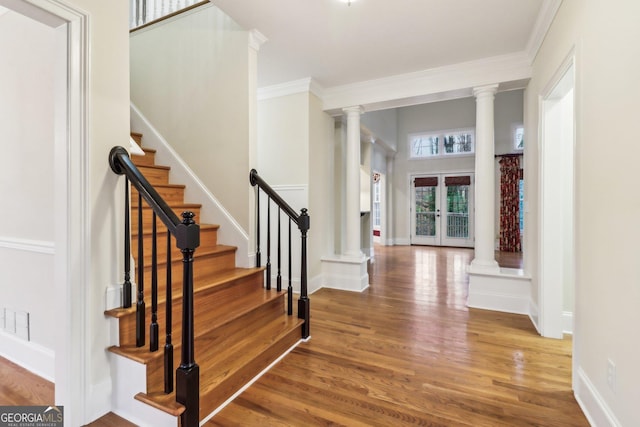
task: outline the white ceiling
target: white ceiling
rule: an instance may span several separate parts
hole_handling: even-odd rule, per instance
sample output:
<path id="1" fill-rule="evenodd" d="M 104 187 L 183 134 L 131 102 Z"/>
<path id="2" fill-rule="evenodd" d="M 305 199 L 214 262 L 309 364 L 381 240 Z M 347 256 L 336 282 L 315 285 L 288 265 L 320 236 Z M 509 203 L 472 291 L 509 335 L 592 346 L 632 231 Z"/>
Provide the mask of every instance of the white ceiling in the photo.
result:
<path id="1" fill-rule="evenodd" d="M 268 40 L 260 49 L 258 58 L 258 86 L 263 87 L 310 77 L 326 88 L 412 72 L 489 57 L 527 51 L 539 36 L 540 26 L 537 22 L 544 13 L 549 0 L 358 0 L 349 5 L 338 0 L 210 0 L 244 28 L 259 30 Z"/>

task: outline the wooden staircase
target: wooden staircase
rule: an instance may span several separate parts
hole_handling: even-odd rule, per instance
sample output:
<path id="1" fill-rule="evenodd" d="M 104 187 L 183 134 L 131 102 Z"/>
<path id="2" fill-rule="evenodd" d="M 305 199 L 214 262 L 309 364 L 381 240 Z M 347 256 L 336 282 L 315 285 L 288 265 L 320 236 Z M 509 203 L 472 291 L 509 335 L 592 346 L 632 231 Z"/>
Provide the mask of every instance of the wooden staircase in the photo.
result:
<path id="1" fill-rule="evenodd" d="M 302 320 L 286 314 L 285 292 L 264 289 L 264 268 L 237 268 L 235 264 L 235 247 L 218 244 L 217 238 L 218 225 L 200 224 L 200 245 L 194 253 L 194 301 L 195 359 L 200 368 L 200 420 L 202 420 L 300 340 Z M 146 366 L 146 389 L 139 391 L 135 398 L 178 418 L 185 408 L 175 400 L 175 392 L 164 394 L 164 363 L 166 272 L 167 228 L 158 220 L 158 309 L 160 349 L 154 352 L 149 351 L 149 325 L 151 316 L 150 289 L 151 278 L 152 210 L 143 206 L 144 281 L 146 309 L 146 344 L 142 347 L 136 347 L 136 303 L 130 308 L 120 308 L 107 311 L 105 315 L 118 318 L 119 345 L 108 348 L 111 352 Z M 143 148 L 145 156 L 132 155 L 131 159 L 172 209 L 179 215 L 186 210 L 194 211 L 198 220 L 201 205 L 184 202 L 184 185 L 169 184 L 170 167 L 155 165 L 155 150 Z M 180 339 L 181 335 L 182 285 L 181 274 L 182 254 L 172 243 L 172 337 L 175 365 L 173 373 L 180 362 L 181 348 Z M 137 258 L 138 232 L 138 193 L 132 188 L 131 201 L 132 255 Z M 131 134 L 140 146 L 142 135 Z"/>

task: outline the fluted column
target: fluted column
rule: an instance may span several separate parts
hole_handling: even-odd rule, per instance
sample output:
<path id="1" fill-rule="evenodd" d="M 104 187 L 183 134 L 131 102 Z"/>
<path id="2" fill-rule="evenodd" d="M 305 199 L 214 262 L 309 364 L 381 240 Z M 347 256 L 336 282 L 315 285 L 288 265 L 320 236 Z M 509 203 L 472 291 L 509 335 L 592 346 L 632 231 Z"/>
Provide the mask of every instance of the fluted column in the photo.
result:
<path id="1" fill-rule="evenodd" d="M 475 257 L 471 264 L 471 272 L 498 272 L 499 268 L 495 258 L 494 246 L 495 232 L 495 174 L 494 167 L 495 163 L 494 152 L 494 99 L 498 84 L 474 88 L 473 92 L 476 98 L 475 178 Z"/>
<path id="2" fill-rule="evenodd" d="M 360 116 L 363 111 L 359 105 L 342 109 L 347 115 L 346 167 L 346 177 L 345 230 L 346 239 L 344 251 L 344 255 L 356 257 L 363 256 L 361 249 L 360 200 Z"/>

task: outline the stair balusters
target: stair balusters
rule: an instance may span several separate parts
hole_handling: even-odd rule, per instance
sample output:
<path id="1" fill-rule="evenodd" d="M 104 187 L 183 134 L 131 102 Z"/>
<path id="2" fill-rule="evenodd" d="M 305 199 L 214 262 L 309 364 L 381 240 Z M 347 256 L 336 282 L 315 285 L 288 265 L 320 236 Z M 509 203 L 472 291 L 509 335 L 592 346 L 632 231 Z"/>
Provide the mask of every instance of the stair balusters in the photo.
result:
<path id="1" fill-rule="evenodd" d="M 261 232 L 260 209 L 260 189 L 267 195 L 267 253 L 266 276 L 267 289 L 271 288 L 271 261 L 270 257 L 271 241 L 270 207 L 272 202 L 278 206 L 278 234 L 277 243 L 278 247 L 277 260 L 278 267 L 277 290 L 281 292 L 281 237 L 280 216 L 282 210 L 289 218 L 288 266 L 289 282 L 287 292 L 287 315 L 293 315 L 292 276 L 292 242 L 291 223 L 295 223 L 301 233 L 301 244 L 300 297 L 298 303 L 298 318 L 305 320 L 301 328 L 302 339 L 307 339 L 310 335 L 310 302 L 308 296 L 307 273 L 307 234 L 310 224 L 308 212 L 305 208 L 298 214 L 259 176 L 256 170 L 252 169 L 250 173 L 250 184 L 256 187 L 256 265 L 260 267 L 260 238 Z"/>
<path id="2" fill-rule="evenodd" d="M 157 219 L 155 211 L 152 216 L 152 258 L 151 262 L 152 264 L 151 276 L 152 284 L 151 294 L 152 302 L 152 308 L 150 330 L 150 351 L 153 352 L 158 350 L 159 346 L 159 326 L 157 321 L 158 301 L 158 282 L 157 243 Z"/>
<path id="3" fill-rule="evenodd" d="M 142 195 L 140 191 L 138 193 L 138 266 L 137 264 L 138 279 L 137 288 L 138 292 L 136 308 L 136 347 L 142 347 L 145 343 L 145 321 L 146 307 L 144 299 L 144 269 L 143 224 Z"/>
<path id="4" fill-rule="evenodd" d="M 109 162 L 112 170 L 117 174 L 126 176 L 128 180 L 138 191 L 138 204 L 137 208 L 138 232 L 137 270 L 138 274 L 136 313 L 136 347 L 145 346 L 145 318 L 146 310 L 144 298 L 144 248 L 143 197 L 152 211 L 152 270 L 151 274 L 152 286 L 152 318 L 150 328 L 150 349 L 155 352 L 158 348 L 159 336 L 159 326 L 157 320 L 158 303 L 157 262 L 157 216 L 167 228 L 166 328 L 166 342 L 164 347 L 165 377 L 165 392 L 170 393 L 174 389 L 173 374 L 172 315 L 171 236 L 175 237 L 176 246 L 180 249 L 183 255 L 182 355 L 180 365 L 176 371 L 176 401 L 185 406 L 185 411 L 181 414 L 180 425 L 186 427 L 197 427 L 199 423 L 199 368 L 195 361 L 194 331 L 193 258 L 194 251 L 200 244 L 199 227 L 193 219 L 195 215 L 191 211 L 183 212 L 181 221 L 133 163 L 124 147 L 115 147 L 110 151 Z M 125 281 L 123 287 L 123 302 L 126 302 L 126 287 L 130 272 L 130 248 L 127 243 L 129 239 L 130 217 L 128 197 L 127 193 L 125 224 Z"/>
<path id="5" fill-rule="evenodd" d="M 131 255 L 130 243 L 131 239 L 130 228 L 130 191 L 128 178 L 125 178 L 125 208 L 124 241 L 124 266 L 125 270 L 124 274 L 123 291 L 123 308 L 129 308 L 132 304 L 132 285 L 130 279 L 131 263 L 130 265 Z"/>
<path id="6" fill-rule="evenodd" d="M 172 273 L 171 234 L 167 232 L 166 285 L 166 315 L 165 324 L 166 334 L 164 350 L 164 390 L 167 394 L 173 391 L 174 362 L 173 355 L 172 332 Z"/>
<path id="7" fill-rule="evenodd" d="M 270 257 L 271 251 L 271 214 L 270 216 L 271 208 L 271 200 L 272 199 L 268 198 L 267 203 L 267 252 L 266 275 L 266 289 L 269 290 L 271 289 L 271 255 Z"/>

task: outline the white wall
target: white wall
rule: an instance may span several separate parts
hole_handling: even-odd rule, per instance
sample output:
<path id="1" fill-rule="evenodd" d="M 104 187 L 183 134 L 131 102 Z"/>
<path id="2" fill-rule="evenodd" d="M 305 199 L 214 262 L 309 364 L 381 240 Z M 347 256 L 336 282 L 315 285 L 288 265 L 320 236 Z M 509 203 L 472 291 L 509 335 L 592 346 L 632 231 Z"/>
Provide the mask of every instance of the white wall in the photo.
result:
<path id="1" fill-rule="evenodd" d="M 54 164 L 52 160 L 54 151 L 54 92 L 55 30 L 13 11 L 0 16 L 0 142 L 3 152 L 3 165 L 0 169 L 0 198 L 4 201 L 0 213 L 0 313 L 5 308 L 30 313 L 31 341 L 53 351 L 55 344 L 56 308 L 50 303 L 55 293 L 52 285 L 54 240 L 53 218 L 54 194 L 53 178 Z M 18 360 L 29 366 L 33 366 L 29 360 Z M 39 372 L 51 378 L 54 372 Z M 4 346 L 0 343 L 0 353 Z"/>
<path id="2" fill-rule="evenodd" d="M 375 138 L 378 144 L 381 144 L 392 151 L 397 150 L 397 109 L 391 109 L 387 110 L 382 110 L 367 112 L 361 116 L 361 125 L 368 129 Z"/>
<path id="3" fill-rule="evenodd" d="M 334 120 L 322 110 L 322 101 L 316 96 L 308 91 L 294 94 L 259 100 L 258 105 L 258 120 L 257 169 L 261 176 L 298 212 L 302 208 L 307 208 L 310 216 L 310 229 L 308 235 L 308 269 L 309 289 L 312 290 L 321 285 L 321 257 L 331 252 L 333 238 L 331 234 L 323 231 L 333 229 L 333 213 L 332 193 L 334 182 L 333 167 L 333 144 Z M 299 253 L 297 244 L 293 245 L 294 276 L 299 272 Z M 294 225 L 293 234 L 295 241 L 300 234 Z M 283 259 L 288 258 L 283 251 Z"/>
<path id="4" fill-rule="evenodd" d="M 248 52 L 249 34 L 216 7 L 208 5 L 132 34 L 130 43 L 131 65 L 131 100 L 170 144 L 227 210 L 245 230 L 249 230 L 249 197 L 237 197 L 247 193 L 249 166 L 249 56 Z"/>
<path id="5" fill-rule="evenodd" d="M 618 0 L 612 2 L 565 0 L 558 13 L 533 64 L 533 75 L 525 94 L 525 122 L 527 141 L 537 141 L 539 120 L 539 99 L 567 56 L 575 49 L 575 94 L 576 134 L 575 160 L 576 176 L 575 191 L 576 203 L 575 224 L 576 272 L 574 344 L 574 388 L 593 425 L 602 426 L 614 425 L 627 426 L 640 425 L 640 412 L 636 409 L 640 398 L 640 368 L 636 362 L 640 346 L 636 338 L 640 315 L 637 305 L 640 300 L 640 275 L 637 265 L 637 243 L 640 238 L 640 228 L 633 226 L 640 215 L 640 204 L 631 184 L 637 181 L 636 160 L 640 153 L 640 147 L 634 139 L 620 134 L 622 129 L 632 129 L 640 108 L 640 84 L 637 77 L 640 73 L 640 57 L 637 44 L 631 42 L 640 39 L 640 28 L 636 22 L 640 12 L 640 3 L 634 0 Z M 539 199 L 536 172 L 539 168 L 537 144 L 526 142 L 526 196 L 532 204 Z M 525 238 L 528 259 L 532 264 L 534 294 L 538 294 L 537 265 L 534 254 L 538 252 L 539 221 L 534 210 L 529 212 L 526 231 L 531 238 Z M 616 368 L 616 383 L 614 388 L 607 384 L 607 359 L 614 361 Z"/>
<path id="6" fill-rule="evenodd" d="M 333 205 L 332 200 L 334 196 L 333 192 L 334 178 L 333 167 L 334 119 L 322 110 L 322 101 L 313 94 L 309 94 L 309 164 L 307 177 L 309 184 L 309 211 L 311 218 L 308 242 L 308 267 L 309 279 L 315 284 L 320 278 L 322 267 L 320 258 L 333 253 L 333 235 L 326 231 L 334 229 Z"/>
<path id="7" fill-rule="evenodd" d="M 308 178 L 309 156 L 309 127 L 310 123 L 309 110 L 310 94 L 306 92 L 261 100 L 258 103 L 258 122 L 257 169 L 260 175 L 271 185 L 306 185 Z"/>

